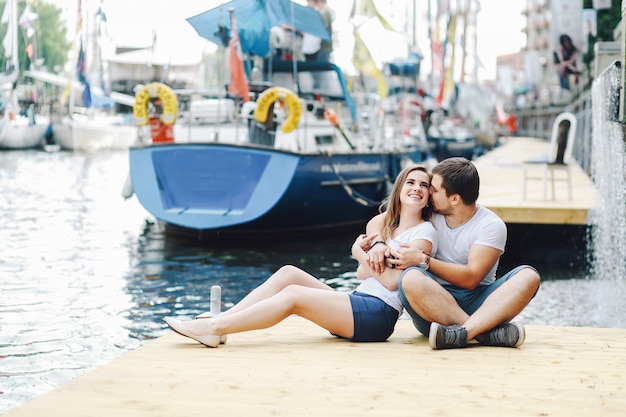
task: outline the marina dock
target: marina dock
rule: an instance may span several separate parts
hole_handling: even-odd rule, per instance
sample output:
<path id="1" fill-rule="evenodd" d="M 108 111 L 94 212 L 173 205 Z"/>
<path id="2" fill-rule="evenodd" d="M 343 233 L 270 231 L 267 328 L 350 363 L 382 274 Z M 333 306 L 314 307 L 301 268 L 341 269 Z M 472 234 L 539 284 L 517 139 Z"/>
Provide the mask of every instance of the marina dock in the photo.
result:
<path id="1" fill-rule="evenodd" d="M 589 225 L 589 211 L 595 207 L 600 200 L 595 186 L 585 171 L 576 163 L 571 168 L 572 182 L 572 201 L 569 200 L 565 183 L 560 181 L 555 184 L 555 200 L 551 199 L 549 182 L 547 200 L 543 201 L 542 180 L 527 181 L 527 200 L 522 199 L 523 189 L 523 162 L 531 158 L 548 154 L 550 145 L 548 141 L 534 138 L 516 137 L 504 139 L 504 143 L 475 160 L 480 176 L 481 182 L 478 202 L 494 211 L 507 223 Z M 540 167 L 532 167 L 530 173 L 535 177 L 540 177 L 542 173 Z M 565 172 L 556 172 L 561 179 Z"/>
<path id="2" fill-rule="evenodd" d="M 56 415 L 71 416 L 165 416 L 342 416 L 509 416 L 622 416 L 626 405 L 626 329 L 526 326 L 526 342 L 519 348 L 474 347 L 441 351 L 431 350 L 425 337 L 418 334 L 410 320 L 400 320 L 393 335 L 385 343 L 352 343 L 332 337 L 328 332 L 295 315 L 270 329 L 230 335 L 227 344 L 214 350 L 171 332 L 57 389 L 7 413 L 7 417 Z"/>
<path id="3" fill-rule="evenodd" d="M 4 414 L 8 417 L 55 415 L 74 416 L 263 416 L 435 416 L 622 416 L 626 405 L 626 329 L 537 326 L 526 326 L 526 342 L 518 349 L 483 347 L 438 351 L 430 350 L 427 339 L 417 333 L 410 320 L 400 320 L 388 343 L 352 343 L 334 338 L 321 328 L 299 317 L 291 317 L 271 329 L 230 335 L 228 343 L 217 349 L 209 349 L 191 340 L 170 332 L 52 391 Z M 510 138 L 502 145 L 475 161 L 481 176 L 480 203 L 495 211 L 508 223 L 567 224 L 587 224 L 589 211 L 598 199 L 593 183 L 579 166 L 573 167 L 573 200 L 569 201 L 565 190 L 559 189 L 555 200 L 542 201 L 540 180 L 529 183 L 527 200 L 522 200 L 522 160 L 547 153 L 549 144 L 545 141 L 531 138 Z"/>

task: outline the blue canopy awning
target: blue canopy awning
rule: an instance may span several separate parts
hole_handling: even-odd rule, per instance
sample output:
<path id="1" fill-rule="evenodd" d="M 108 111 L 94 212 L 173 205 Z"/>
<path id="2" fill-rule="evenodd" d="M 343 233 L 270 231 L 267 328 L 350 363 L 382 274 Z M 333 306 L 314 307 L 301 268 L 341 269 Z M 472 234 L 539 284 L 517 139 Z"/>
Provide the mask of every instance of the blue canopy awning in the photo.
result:
<path id="1" fill-rule="evenodd" d="M 308 33 L 326 40 L 331 40 L 331 35 L 326 28 L 320 14 L 314 9 L 297 4 L 289 0 L 232 0 L 214 8 L 187 19 L 201 37 L 219 45 L 226 45 L 230 30 L 229 8 L 233 8 L 238 32 L 243 51 L 264 57 L 270 53 L 270 28 L 276 26 L 290 26 L 301 32 Z"/>

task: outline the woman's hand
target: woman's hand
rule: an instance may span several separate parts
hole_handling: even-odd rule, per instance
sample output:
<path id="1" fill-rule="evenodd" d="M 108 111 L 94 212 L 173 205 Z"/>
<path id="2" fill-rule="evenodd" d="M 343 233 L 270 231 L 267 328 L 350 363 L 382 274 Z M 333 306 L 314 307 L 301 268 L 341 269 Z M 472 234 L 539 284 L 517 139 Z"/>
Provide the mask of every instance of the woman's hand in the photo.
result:
<path id="1" fill-rule="evenodd" d="M 369 267 L 369 252 L 375 239 L 378 235 L 378 233 L 373 233 L 369 235 L 365 234 L 358 235 L 352 246 L 352 254 L 359 263 L 357 270 L 357 279 L 364 279 L 372 276 L 374 273 Z M 376 247 L 380 245 L 375 245 Z"/>
<path id="2" fill-rule="evenodd" d="M 385 261 L 389 254 L 389 249 L 385 243 L 379 243 L 370 248 L 367 254 L 367 264 L 370 269 L 376 274 L 381 274 L 385 269 Z"/>

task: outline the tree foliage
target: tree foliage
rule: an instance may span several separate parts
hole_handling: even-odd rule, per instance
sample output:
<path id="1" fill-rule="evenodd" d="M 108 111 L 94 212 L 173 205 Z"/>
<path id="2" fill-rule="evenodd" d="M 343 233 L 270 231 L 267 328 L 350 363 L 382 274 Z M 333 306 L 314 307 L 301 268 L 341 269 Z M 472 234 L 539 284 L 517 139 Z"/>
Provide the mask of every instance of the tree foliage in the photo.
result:
<path id="1" fill-rule="evenodd" d="M 55 5 L 41 1 L 34 0 L 29 2 L 32 11 L 39 16 L 30 23 L 35 32 L 28 38 L 27 29 L 19 25 L 18 32 L 19 67 L 22 74 L 33 65 L 44 66 L 55 73 L 55 68 L 64 68 L 71 42 L 67 40 L 67 29 L 61 17 L 62 10 Z M 4 46 L 0 42 L 0 70 L 6 69 L 7 59 L 5 55 Z M 0 24 L 0 36 L 3 40 L 7 34 L 8 24 Z M 18 19 L 21 17 L 27 4 L 20 1 L 18 5 Z M 32 49 L 32 59 L 28 57 L 27 49 Z M 2 7 L 2 12 L 7 6 L 7 1 Z"/>
<path id="2" fill-rule="evenodd" d="M 583 51 L 583 61 L 588 67 L 594 58 L 594 47 L 596 42 L 609 41 L 614 41 L 614 31 L 621 18 L 621 0 L 611 0 L 611 8 L 597 10 L 597 21 L 596 23 L 597 33 L 595 37 L 589 36 L 588 43 L 588 47 L 587 51 Z M 583 0 L 583 8 L 588 9 L 593 9 L 593 0 Z"/>

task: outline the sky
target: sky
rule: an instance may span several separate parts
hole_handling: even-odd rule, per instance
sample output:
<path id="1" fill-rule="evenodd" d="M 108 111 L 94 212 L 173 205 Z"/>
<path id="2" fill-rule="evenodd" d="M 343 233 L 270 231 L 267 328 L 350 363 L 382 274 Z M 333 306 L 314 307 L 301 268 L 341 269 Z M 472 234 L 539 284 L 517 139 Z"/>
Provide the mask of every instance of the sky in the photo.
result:
<path id="1" fill-rule="evenodd" d="M 528 0 L 481 0 L 482 11 L 478 14 L 478 54 L 485 67 L 485 78 L 490 79 L 495 79 L 496 73 L 496 57 L 519 52 L 526 44 L 526 38 L 522 31 L 526 24 L 526 19 L 521 13 L 526 6 Z"/>
<path id="2" fill-rule="evenodd" d="M 107 24 L 112 43 L 122 46 L 143 46 L 151 44 L 153 31 L 157 32 L 157 48 L 161 55 L 168 56 L 172 62 L 189 63 L 198 62 L 204 49 L 213 50 L 216 46 L 200 37 L 185 19 L 224 3 L 220 0 L 84 0 L 94 10 L 101 1 L 107 16 Z M 527 0 L 480 0 L 482 10 L 478 15 L 477 35 L 478 55 L 484 67 L 479 70 L 479 79 L 494 79 L 496 74 L 496 56 L 518 52 L 524 45 L 525 39 L 521 32 L 525 22 L 521 12 Z M 353 39 L 352 26 L 348 20 L 352 0 L 327 0 L 329 6 L 335 13 L 334 29 L 338 34 L 339 40 L 334 53 L 335 62 L 344 70 L 350 70 Z M 389 61 L 406 53 L 407 38 L 402 35 L 390 33 L 378 29 L 363 31 L 362 36 L 377 62 Z M 75 29 L 75 11 L 78 0 L 46 0 L 63 9 L 70 33 Z M 395 26 L 404 25 L 392 19 L 394 14 L 386 0 L 374 0 L 379 12 Z M 425 26 L 421 31 L 418 25 L 417 32 L 423 36 L 417 41 L 424 54 L 429 54 Z M 415 0 L 421 7 L 426 8 L 427 0 Z M 294 0 L 298 3 L 305 4 L 305 0 Z"/>
<path id="3" fill-rule="evenodd" d="M 521 31 L 525 24 L 525 17 L 520 13 L 525 7 L 528 0 L 480 0 L 481 10 L 477 17 L 477 53 L 485 68 L 479 69 L 479 79 L 495 79 L 496 73 L 496 56 L 518 52 L 525 44 L 525 37 Z M 399 53 L 406 54 L 407 39 L 402 35 L 394 35 L 381 29 L 372 22 L 367 22 L 372 24 L 365 30 L 360 31 L 362 37 L 377 61 L 388 61 L 396 58 Z M 419 18 L 427 16 L 427 10 L 428 0 L 415 0 L 418 10 L 417 38 L 418 46 L 426 57 L 430 55 L 427 26 L 427 22 Z M 403 19 L 406 14 L 402 11 L 393 13 L 387 0 L 375 0 L 376 7 L 381 15 L 395 28 L 405 27 Z M 353 1 L 347 0 L 327 0 L 330 7 L 334 9 L 337 15 L 335 22 L 347 21 Z M 341 39 L 352 40 L 352 25 L 347 23 L 341 29 Z M 347 42 L 348 53 L 339 55 L 349 58 L 351 53 L 352 42 Z M 432 7 L 435 8 L 436 0 L 432 0 Z M 370 29 L 376 27 L 376 31 Z"/>

